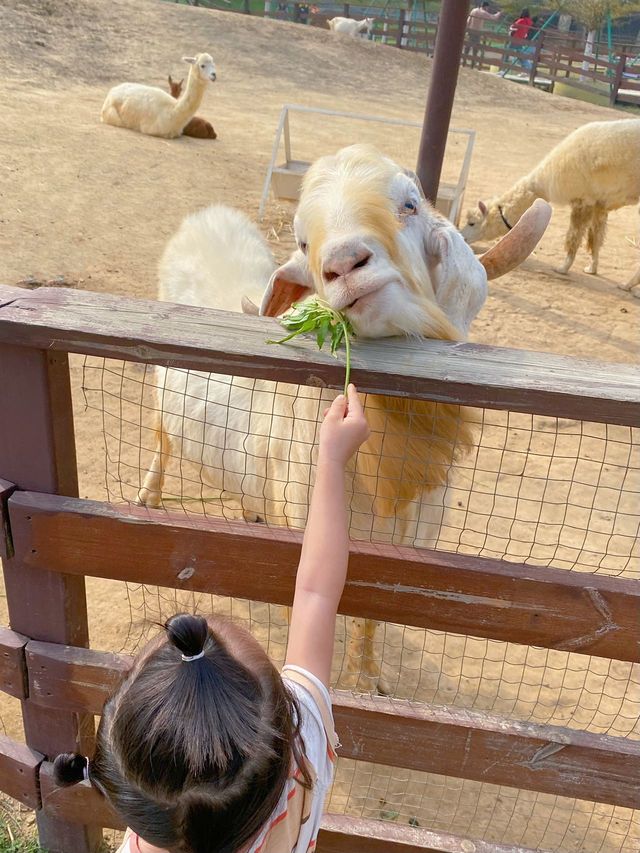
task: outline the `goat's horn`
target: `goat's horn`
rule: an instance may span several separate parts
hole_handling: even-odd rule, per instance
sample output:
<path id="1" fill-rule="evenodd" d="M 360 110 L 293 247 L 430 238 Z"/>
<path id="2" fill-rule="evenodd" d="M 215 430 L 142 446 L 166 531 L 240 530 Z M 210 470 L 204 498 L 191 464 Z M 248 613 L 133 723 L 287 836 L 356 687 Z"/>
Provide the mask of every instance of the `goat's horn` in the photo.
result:
<path id="1" fill-rule="evenodd" d="M 541 199 L 536 199 L 533 204 L 520 218 L 510 231 L 490 249 L 478 258 L 485 268 L 489 280 L 502 276 L 522 263 L 533 251 L 543 235 L 550 221 L 552 210 L 551 206 L 545 201 Z"/>
<path id="2" fill-rule="evenodd" d="M 246 296 L 242 296 L 241 303 L 242 313 L 252 315 L 259 315 L 259 310 L 258 306 L 254 303 Z"/>

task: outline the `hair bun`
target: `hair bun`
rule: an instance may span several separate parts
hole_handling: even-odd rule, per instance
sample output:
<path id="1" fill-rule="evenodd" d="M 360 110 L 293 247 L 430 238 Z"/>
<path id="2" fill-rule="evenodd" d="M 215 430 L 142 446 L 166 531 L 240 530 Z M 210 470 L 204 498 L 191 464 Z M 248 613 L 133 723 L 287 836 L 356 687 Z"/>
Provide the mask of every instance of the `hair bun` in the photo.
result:
<path id="1" fill-rule="evenodd" d="M 165 625 L 169 640 L 184 656 L 191 656 L 200 655 L 209 636 L 209 626 L 205 618 L 201 616 L 186 614 L 179 614 L 170 618 Z"/>
<path id="2" fill-rule="evenodd" d="M 62 786 L 69 786 L 80 782 L 84 780 L 88 771 L 89 762 L 86 757 L 77 753 L 65 753 L 57 756 L 54 761 L 53 770 L 54 779 L 57 785 Z"/>

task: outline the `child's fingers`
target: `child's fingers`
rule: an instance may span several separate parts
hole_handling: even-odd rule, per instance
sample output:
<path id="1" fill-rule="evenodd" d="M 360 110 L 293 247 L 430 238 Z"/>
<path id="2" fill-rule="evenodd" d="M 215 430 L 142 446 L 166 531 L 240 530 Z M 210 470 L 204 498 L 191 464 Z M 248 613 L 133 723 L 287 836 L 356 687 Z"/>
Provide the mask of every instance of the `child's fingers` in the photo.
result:
<path id="1" fill-rule="evenodd" d="M 364 417 L 364 412 L 354 384 L 350 384 L 347 391 L 348 395 L 348 417 L 353 418 Z"/>
<path id="2" fill-rule="evenodd" d="M 326 416 L 331 418 L 340 419 L 344 418 L 345 411 L 347 404 L 347 399 L 342 393 L 335 398 L 326 412 Z"/>

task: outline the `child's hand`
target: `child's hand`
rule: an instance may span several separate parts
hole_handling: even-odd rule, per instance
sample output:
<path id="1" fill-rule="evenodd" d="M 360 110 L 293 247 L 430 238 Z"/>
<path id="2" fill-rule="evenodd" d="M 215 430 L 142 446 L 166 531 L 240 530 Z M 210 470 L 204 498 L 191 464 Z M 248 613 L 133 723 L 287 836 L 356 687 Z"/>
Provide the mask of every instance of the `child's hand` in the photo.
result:
<path id="1" fill-rule="evenodd" d="M 319 455 L 319 463 L 323 460 L 331 460 L 344 466 L 365 440 L 369 437 L 370 431 L 363 409 L 354 386 L 349 384 L 347 398 L 342 394 L 337 397 L 327 411 L 320 432 Z"/>

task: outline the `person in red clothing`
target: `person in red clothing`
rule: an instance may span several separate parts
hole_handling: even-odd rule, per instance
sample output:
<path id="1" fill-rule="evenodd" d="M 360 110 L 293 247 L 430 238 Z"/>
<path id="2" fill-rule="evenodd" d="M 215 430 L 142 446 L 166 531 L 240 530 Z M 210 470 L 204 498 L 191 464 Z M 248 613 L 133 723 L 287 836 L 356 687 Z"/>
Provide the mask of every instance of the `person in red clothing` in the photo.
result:
<path id="1" fill-rule="evenodd" d="M 512 23 L 509 29 L 509 33 L 513 41 L 512 46 L 512 50 L 527 54 L 530 49 L 521 42 L 528 39 L 530 30 L 533 26 L 533 21 L 530 15 L 528 7 L 522 9 L 519 17 Z M 519 58 L 517 60 L 522 67 L 526 70 L 531 70 L 531 61 Z"/>
<path id="2" fill-rule="evenodd" d="M 521 12 L 519 18 L 514 21 L 509 28 L 509 32 L 512 38 L 523 40 L 528 38 L 529 31 L 533 25 L 533 21 L 530 16 L 529 9 L 525 7 Z"/>

